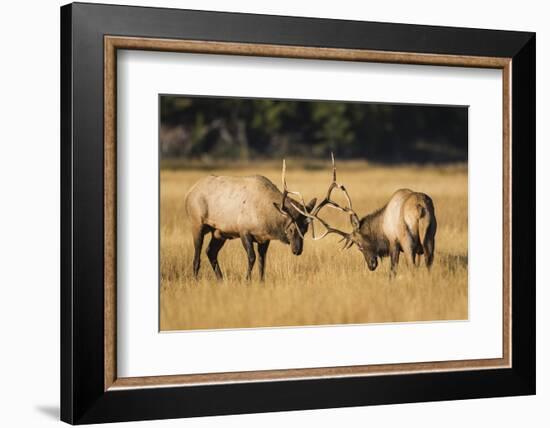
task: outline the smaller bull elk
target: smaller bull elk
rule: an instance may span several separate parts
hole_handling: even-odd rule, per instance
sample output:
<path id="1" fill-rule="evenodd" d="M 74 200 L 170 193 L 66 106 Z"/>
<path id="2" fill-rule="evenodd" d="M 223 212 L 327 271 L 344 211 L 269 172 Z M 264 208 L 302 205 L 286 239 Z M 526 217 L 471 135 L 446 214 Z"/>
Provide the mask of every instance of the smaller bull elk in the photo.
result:
<path id="1" fill-rule="evenodd" d="M 312 222 L 312 232 L 314 240 L 319 240 L 332 233 L 340 235 L 346 249 L 356 245 L 363 255 L 370 271 L 374 271 L 378 264 L 378 258 L 390 256 L 391 264 L 391 273 L 395 274 L 399 260 L 400 252 L 404 252 L 409 262 L 412 266 L 416 265 L 417 256 L 424 255 L 428 270 L 433 263 L 435 247 L 435 237 L 437 225 L 432 199 L 428 195 L 407 189 L 401 189 L 396 191 L 385 206 L 359 219 L 358 215 L 353 211 L 351 199 L 345 187 L 336 182 L 336 170 L 334 158 L 332 154 L 333 176 L 326 197 L 310 212 L 306 212 L 295 206 L 303 215 L 319 221 L 327 230 L 320 236 L 316 237 L 314 227 Z M 319 211 L 325 206 L 343 211 L 349 215 L 353 231 L 349 233 L 341 231 L 332 227 L 319 216 Z M 331 194 L 334 189 L 341 189 L 347 201 L 347 207 L 343 207 L 331 199 Z"/>
<path id="2" fill-rule="evenodd" d="M 248 257 L 247 279 L 251 280 L 251 274 L 256 258 L 254 243 L 258 249 L 260 280 L 264 280 L 266 254 L 271 240 L 277 240 L 290 245 L 293 255 L 300 255 L 303 250 L 303 241 L 311 219 L 307 216 L 316 204 L 315 198 L 306 205 L 300 193 L 288 191 L 286 181 L 286 165 L 283 159 L 282 180 L 283 192 L 279 191 L 275 185 L 267 178 L 259 175 L 246 177 L 208 176 L 198 181 L 188 192 L 185 199 L 185 207 L 190 220 L 195 250 L 193 264 L 193 273 L 196 279 L 199 273 L 201 252 L 205 235 L 211 232 L 211 238 L 206 253 L 217 278 L 222 280 L 223 276 L 218 260 L 218 253 L 228 239 L 240 238 Z M 297 202 L 288 196 L 290 194 L 300 197 L 301 209 L 295 209 Z"/>

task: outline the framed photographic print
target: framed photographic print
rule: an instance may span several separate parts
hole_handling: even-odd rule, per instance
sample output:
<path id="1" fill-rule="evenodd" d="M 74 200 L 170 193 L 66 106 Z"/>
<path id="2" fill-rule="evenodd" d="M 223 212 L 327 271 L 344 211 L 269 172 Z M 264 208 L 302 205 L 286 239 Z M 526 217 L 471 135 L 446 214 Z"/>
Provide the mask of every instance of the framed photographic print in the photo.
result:
<path id="1" fill-rule="evenodd" d="M 535 37 L 533 33 L 73 3 L 61 8 L 61 189 L 62 193 L 61 372 L 61 418 L 73 424 L 535 394 Z"/>

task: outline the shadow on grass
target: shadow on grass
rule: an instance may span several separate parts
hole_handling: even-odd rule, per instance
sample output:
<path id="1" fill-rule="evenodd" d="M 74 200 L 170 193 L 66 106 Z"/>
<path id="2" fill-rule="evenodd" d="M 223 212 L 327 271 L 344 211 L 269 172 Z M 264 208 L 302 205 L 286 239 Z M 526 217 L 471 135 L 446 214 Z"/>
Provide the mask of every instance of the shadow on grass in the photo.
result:
<path id="1" fill-rule="evenodd" d="M 457 270 L 466 269 L 467 271 L 468 265 L 468 254 L 458 254 L 440 253 L 439 257 L 442 264 L 447 268 L 449 272 L 454 274 Z"/>

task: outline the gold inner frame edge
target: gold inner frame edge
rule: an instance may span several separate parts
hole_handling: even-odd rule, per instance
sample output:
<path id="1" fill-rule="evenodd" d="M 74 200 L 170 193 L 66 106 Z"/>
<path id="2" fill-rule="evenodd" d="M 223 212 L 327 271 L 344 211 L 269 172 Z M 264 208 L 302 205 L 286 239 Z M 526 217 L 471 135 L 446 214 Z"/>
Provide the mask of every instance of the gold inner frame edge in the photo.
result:
<path id="1" fill-rule="evenodd" d="M 104 390 L 231 383 L 292 380 L 322 378 L 357 377 L 361 376 L 505 368 L 511 367 L 511 325 L 511 193 L 512 175 L 511 152 L 511 89 L 512 75 L 511 58 L 431 54 L 297 46 L 150 38 L 105 36 L 104 41 Z M 503 344 L 503 358 L 411 363 L 366 365 L 254 371 L 117 378 L 116 355 L 116 143 L 116 91 L 117 79 L 116 66 L 118 49 L 179 52 L 186 53 L 214 54 L 309 59 L 468 67 L 501 69 L 503 85 L 503 298 L 503 318 L 502 322 Z"/>

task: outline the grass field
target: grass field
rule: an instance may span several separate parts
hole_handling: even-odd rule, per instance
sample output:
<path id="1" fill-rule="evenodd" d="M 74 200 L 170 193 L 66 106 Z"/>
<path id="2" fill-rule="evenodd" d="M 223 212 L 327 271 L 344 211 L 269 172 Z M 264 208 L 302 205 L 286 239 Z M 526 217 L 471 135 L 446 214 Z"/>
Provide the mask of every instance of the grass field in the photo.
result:
<path id="1" fill-rule="evenodd" d="M 362 255 L 356 248 L 341 252 L 337 236 L 329 236 L 315 243 L 308 232 L 302 256 L 293 256 L 289 247 L 279 242 L 272 242 L 267 257 L 265 283 L 259 283 L 256 264 L 251 282 L 245 281 L 246 257 L 240 240 L 228 241 L 218 256 L 225 276 L 224 282 L 217 282 L 204 252 L 210 237 L 206 236 L 199 281 L 194 281 L 192 274 L 193 245 L 183 198 L 192 184 L 208 173 L 219 175 L 265 175 L 280 188 L 280 165 L 272 163 L 258 164 L 249 167 L 217 168 L 211 171 L 197 168 L 161 170 L 160 237 L 161 241 L 160 268 L 161 275 L 160 300 L 160 330 L 205 329 L 369 323 L 468 319 L 468 227 L 467 170 L 465 166 L 429 167 L 380 167 L 357 162 L 338 162 L 338 181 L 346 185 L 353 201 L 355 211 L 361 215 L 383 206 L 395 190 L 406 187 L 429 194 L 433 198 L 438 225 L 435 258 L 431 273 L 426 270 L 423 259 L 420 268 L 410 268 L 402 255 L 396 277 L 389 280 L 389 259 L 384 259 L 375 272 L 368 271 Z M 288 161 L 287 179 L 290 188 L 301 191 L 306 200 L 316 197 L 323 197 L 330 182 L 330 165 L 320 168 L 296 167 L 297 162 Z M 327 210 L 322 215 L 332 224 L 345 230 L 350 230 L 348 217 L 335 211 Z"/>

